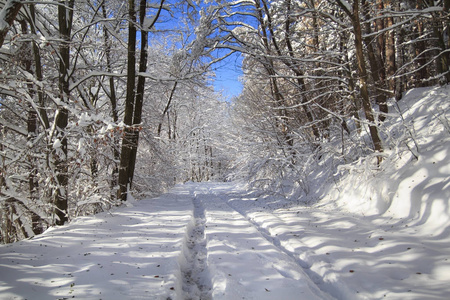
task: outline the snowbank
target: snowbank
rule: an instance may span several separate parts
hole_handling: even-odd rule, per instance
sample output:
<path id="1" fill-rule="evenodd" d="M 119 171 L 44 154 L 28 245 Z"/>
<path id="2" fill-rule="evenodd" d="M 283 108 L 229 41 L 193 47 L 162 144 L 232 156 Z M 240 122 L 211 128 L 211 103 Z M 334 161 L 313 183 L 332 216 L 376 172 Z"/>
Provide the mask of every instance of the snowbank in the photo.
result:
<path id="1" fill-rule="evenodd" d="M 338 168 L 343 176 L 336 175 L 338 182 L 329 184 L 322 192 L 324 196 L 319 205 L 343 208 L 351 212 L 368 216 L 380 214 L 399 219 L 409 218 L 416 224 L 426 225 L 429 231 L 441 231 L 450 224 L 450 208 L 449 204 L 450 194 L 450 86 L 443 87 L 421 88 L 410 90 L 398 104 L 391 104 L 392 118 L 380 127 L 386 136 L 385 151 L 386 157 L 379 170 L 374 170 L 374 164 L 372 160 L 362 161 L 352 165 L 345 165 Z"/>

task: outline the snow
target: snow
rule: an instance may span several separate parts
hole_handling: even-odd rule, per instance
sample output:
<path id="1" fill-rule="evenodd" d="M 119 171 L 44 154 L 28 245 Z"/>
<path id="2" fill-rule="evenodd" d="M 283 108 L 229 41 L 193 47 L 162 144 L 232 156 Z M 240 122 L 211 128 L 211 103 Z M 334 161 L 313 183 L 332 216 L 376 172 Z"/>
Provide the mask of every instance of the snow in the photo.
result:
<path id="1" fill-rule="evenodd" d="M 149 18 L 144 19 L 144 24 L 143 22 L 142 28 L 147 31 L 151 30 L 158 17 L 158 15 L 154 15 Z"/>
<path id="2" fill-rule="evenodd" d="M 13 1 L 7 1 L 4 6 L 0 12 L 0 31 L 3 31 L 9 28 L 10 26 L 6 20 L 7 16 L 9 12 L 13 7 Z"/>
<path id="3" fill-rule="evenodd" d="M 156 198 L 129 202 L 119 208 L 90 217 L 81 217 L 62 227 L 51 228 L 39 236 L 13 244 L 0 246 L 0 299 L 58 299 L 67 298 L 90 299 L 379 299 L 446 299 L 450 293 L 450 207 L 450 173 L 449 86 L 411 90 L 399 104 L 404 122 L 391 106 L 392 115 L 384 125 L 383 134 L 396 136 L 400 143 L 388 148 L 380 171 L 367 167 L 365 160 L 343 167 L 333 180 L 320 177 L 328 173 L 319 168 L 309 180 L 314 179 L 310 194 L 299 199 L 265 194 L 237 183 L 188 183 L 176 186 L 168 193 Z M 414 157 L 408 147 L 416 152 Z"/>
<path id="4" fill-rule="evenodd" d="M 273 299 L 274 295 L 282 299 L 330 299 L 318 289 L 295 259 L 287 254 L 262 233 L 256 226 L 249 221 L 246 215 L 240 213 L 229 204 L 234 199 L 227 194 L 234 189 L 233 185 L 227 186 L 222 184 L 218 185 L 211 184 L 196 188 L 196 198 L 200 204 L 195 208 L 204 210 L 206 222 L 205 235 L 206 241 L 207 263 L 211 272 L 212 293 L 213 299 Z"/>
<path id="5" fill-rule="evenodd" d="M 61 148 L 62 145 L 60 139 L 57 138 L 57 140 L 56 138 L 53 144 L 53 149 L 57 149 Z"/>
<path id="6" fill-rule="evenodd" d="M 353 10 L 352 6 L 345 0 L 337 0 L 350 12 L 354 11 Z"/>
<path id="7" fill-rule="evenodd" d="M 184 237 L 192 212 L 192 206 L 181 190 L 174 189 L 173 192 L 151 200 L 136 202 L 130 207 L 121 208 L 113 212 L 105 212 L 92 217 L 77 218 L 67 226 L 49 229 L 43 234 L 32 239 L 0 247 L 0 299 L 48 299 L 57 298 L 104 299 L 162 299 L 173 298 L 180 289 L 180 278 L 179 260 Z"/>

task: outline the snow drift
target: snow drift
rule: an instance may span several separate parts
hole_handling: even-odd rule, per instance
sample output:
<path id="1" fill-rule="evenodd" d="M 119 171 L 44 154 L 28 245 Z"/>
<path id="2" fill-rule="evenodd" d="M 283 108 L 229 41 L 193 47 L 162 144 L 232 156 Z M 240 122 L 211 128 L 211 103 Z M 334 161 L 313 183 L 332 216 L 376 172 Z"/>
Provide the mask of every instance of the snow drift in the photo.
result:
<path id="1" fill-rule="evenodd" d="M 315 175 L 308 180 L 321 187 L 313 193 L 313 197 L 321 199 L 320 205 L 338 207 L 343 208 L 351 212 L 368 216 L 380 214 L 401 219 L 408 218 L 419 224 L 426 224 L 430 230 L 441 230 L 449 224 L 450 209 L 449 205 L 450 191 L 450 86 L 445 87 L 419 88 L 408 91 L 400 102 L 390 104 L 391 118 L 380 126 L 386 137 L 384 160 L 379 169 L 374 165 L 374 160 L 369 157 L 352 164 L 338 166 L 337 171 L 332 180 Z M 322 184 L 325 180 L 329 184 Z"/>

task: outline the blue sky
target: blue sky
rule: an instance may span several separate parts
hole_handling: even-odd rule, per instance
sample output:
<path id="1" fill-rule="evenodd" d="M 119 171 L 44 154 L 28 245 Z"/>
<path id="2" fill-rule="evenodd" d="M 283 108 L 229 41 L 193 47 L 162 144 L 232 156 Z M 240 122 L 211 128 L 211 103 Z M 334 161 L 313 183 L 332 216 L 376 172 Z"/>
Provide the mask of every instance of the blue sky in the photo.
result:
<path id="1" fill-rule="evenodd" d="M 242 59 L 241 54 L 235 53 L 223 61 L 212 67 L 216 73 L 216 77 L 213 83 L 216 92 L 221 92 L 227 101 L 231 100 L 234 96 L 238 96 L 242 90 L 242 85 L 239 80 L 239 77 L 243 75 L 241 67 L 242 63 Z"/>
<path id="2" fill-rule="evenodd" d="M 238 53 L 234 53 L 222 61 L 211 66 L 211 69 L 215 72 L 216 76 L 212 84 L 216 92 L 221 92 L 224 98 L 224 100 L 229 101 L 234 97 L 239 95 L 242 91 L 242 85 L 239 80 L 239 77 L 243 75 L 241 67 L 242 65 L 242 56 Z M 178 23 L 182 17 L 186 13 L 184 5 L 172 9 L 173 16 L 166 11 L 163 11 L 160 20 L 161 22 L 156 25 L 159 30 L 164 29 L 172 30 L 174 24 Z M 212 56 L 219 57 L 225 54 L 228 50 L 222 49 Z M 155 9 L 148 11 L 148 16 L 153 16 L 156 11 Z M 170 0 L 166 0 L 166 3 L 174 4 L 177 1 Z M 138 32 L 138 40 L 140 36 L 140 32 Z M 194 37 L 193 34 L 189 39 Z M 151 45 L 151 40 L 149 42 Z"/>

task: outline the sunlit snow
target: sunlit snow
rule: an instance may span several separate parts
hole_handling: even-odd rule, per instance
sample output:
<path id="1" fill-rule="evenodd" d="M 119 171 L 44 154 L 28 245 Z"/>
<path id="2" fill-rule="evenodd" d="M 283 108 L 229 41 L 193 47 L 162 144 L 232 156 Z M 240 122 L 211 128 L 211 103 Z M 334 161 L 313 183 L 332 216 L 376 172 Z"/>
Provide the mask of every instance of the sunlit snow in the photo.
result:
<path id="1" fill-rule="evenodd" d="M 176 186 L 168 193 L 156 198 L 130 202 L 122 207 L 90 217 L 77 218 L 67 225 L 50 229 L 40 236 L 0 247 L 0 299 L 9 299 L 281 299 L 446 299 L 450 293 L 450 225 L 449 103 L 450 87 L 411 90 L 400 104 L 406 124 L 413 124 L 419 146 L 417 159 L 410 153 L 387 158 L 379 171 L 364 171 L 364 166 L 345 166 L 339 179 L 325 186 L 321 169 L 312 175 L 309 195 L 296 199 L 264 194 L 237 183 L 188 183 Z M 399 130 L 399 118 L 394 116 L 384 125 L 392 135 Z M 316 197 L 320 201 L 304 201 Z"/>

